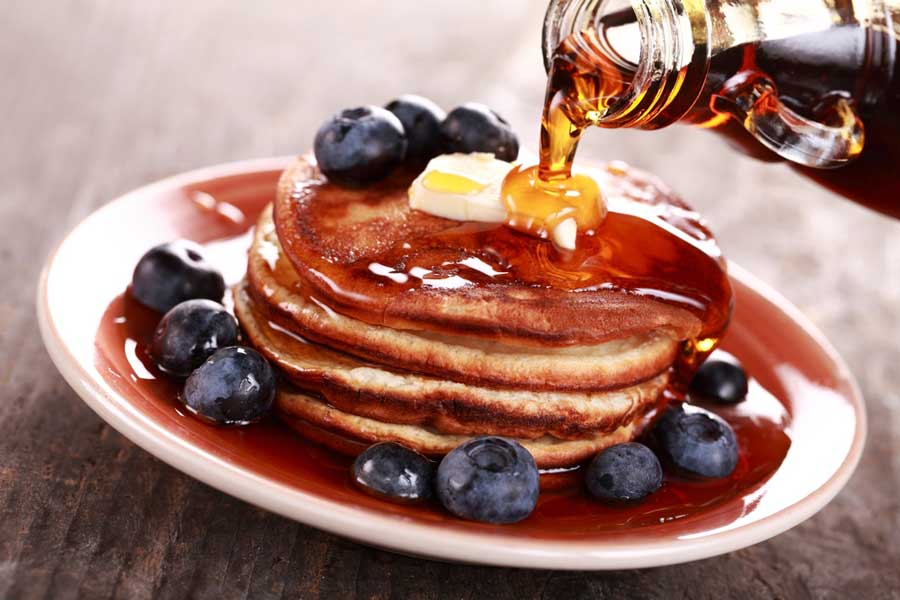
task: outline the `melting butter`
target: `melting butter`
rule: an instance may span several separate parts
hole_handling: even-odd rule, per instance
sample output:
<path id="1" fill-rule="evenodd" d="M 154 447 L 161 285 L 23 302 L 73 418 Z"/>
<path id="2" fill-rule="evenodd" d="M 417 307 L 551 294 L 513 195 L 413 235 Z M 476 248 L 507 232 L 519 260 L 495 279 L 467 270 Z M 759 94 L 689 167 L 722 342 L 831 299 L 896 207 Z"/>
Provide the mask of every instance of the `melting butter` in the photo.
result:
<path id="1" fill-rule="evenodd" d="M 606 215 L 606 204 L 595 181 L 586 175 L 577 174 L 569 178 L 550 181 L 539 180 L 536 168 L 523 169 L 514 164 L 496 159 L 493 154 L 483 153 L 462 154 L 458 153 L 438 156 L 430 161 L 423 172 L 413 182 L 409 190 L 410 207 L 433 215 L 453 220 L 504 223 L 510 227 L 553 242 L 559 249 L 574 250 L 579 232 L 591 234 L 599 227 Z"/>
<path id="2" fill-rule="evenodd" d="M 410 207 L 440 217 L 462 221 L 475 221 L 501 224 L 506 218 L 506 211 L 500 199 L 500 188 L 505 177 L 512 167 L 510 163 L 496 159 L 493 154 L 485 153 L 462 154 L 458 153 L 438 156 L 430 161 L 423 172 L 413 182 L 409 190 Z"/>
<path id="3" fill-rule="evenodd" d="M 450 172 L 438 171 L 427 171 L 422 182 L 425 188 L 437 193 L 458 194 L 474 194 L 483 191 L 489 187 L 490 181 L 479 180 L 468 176 Z"/>
<path id="4" fill-rule="evenodd" d="M 552 239 L 557 246 L 567 249 L 574 249 L 578 231 L 592 234 L 602 223 L 608 210 L 595 179 L 583 174 L 575 174 L 570 177 L 545 181 L 540 179 L 537 167 L 521 168 L 516 167 L 508 174 L 502 186 L 502 200 L 508 214 L 507 223 L 510 227 L 539 237 Z"/>

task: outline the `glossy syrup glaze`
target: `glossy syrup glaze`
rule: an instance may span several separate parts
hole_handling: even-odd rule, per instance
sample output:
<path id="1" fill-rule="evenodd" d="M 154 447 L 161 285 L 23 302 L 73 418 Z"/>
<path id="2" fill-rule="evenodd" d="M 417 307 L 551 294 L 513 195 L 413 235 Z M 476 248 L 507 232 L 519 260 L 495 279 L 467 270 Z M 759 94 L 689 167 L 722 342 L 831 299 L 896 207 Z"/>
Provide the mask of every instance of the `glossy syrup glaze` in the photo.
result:
<path id="1" fill-rule="evenodd" d="M 126 291 L 111 302 L 102 318 L 96 340 L 98 369 L 115 389 L 137 401 L 152 418 L 175 422 L 180 436 L 192 442 L 202 440 L 205 445 L 273 479 L 341 502 L 451 526 L 463 526 L 434 503 L 421 506 L 397 505 L 364 495 L 353 487 L 349 473 L 352 459 L 305 440 L 274 419 L 243 428 L 214 427 L 192 418 L 177 401 L 181 383 L 159 373 L 146 352 L 159 315 L 135 302 Z M 608 507 L 591 500 L 577 485 L 563 490 L 543 492 L 534 515 L 513 528 L 525 535 L 578 540 L 591 533 L 628 534 L 636 529 L 665 526 L 675 521 L 686 525 L 696 518 L 708 519 L 711 514 L 723 525 L 741 517 L 749 508 L 741 500 L 776 472 L 790 448 L 790 409 L 754 381 L 748 400 L 737 409 L 715 410 L 734 426 L 740 447 L 740 460 L 733 476 L 720 480 L 692 480 L 667 471 L 664 487 L 642 504 L 628 507 Z M 247 239 L 242 235 L 231 245 L 246 249 Z M 242 251 L 223 253 L 241 261 Z M 465 527 L 492 528 L 483 524 L 464 523 Z"/>
<path id="2" fill-rule="evenodd" d="M 702 320 L 701 332 L 684 343 L 682 354 L 675 367 L 674 386 L 680 392 L 704 358 L 715 349 L 727 325 L 732 309 L 731 292 L 724 269 L 710 268 L 721 257 L 700 216 L 661 193 L 654 201 L 659 216 L 687 235 L 677 241 L 655 220 L 646 221 L 646 213 L 634 215 L 612 203 L 607 196 L 616 190 L 587 172 L 572 171 L 578 144 L 585 127 L 598 124 L 609 107 L 615 105 L 635 74 L 603 50 L 603 35 L 592 29 L 570 35 L 560 45 L 550 66 L 541 124 L 539 165 L 515 168 L 504 181 L 502 195 L 510 215 L 509 226 L 543 238 L 565 219 L 574 219 L 579 233 L 575 253 L 585 256 L 573 270 L 596 285 L 611 285 L 631 293 L 647 294 L 688 307 Z M 684 241 L 692 242 L 699 237 L 708 243 L 687 249 Z"/>
<path id="3" fill-rule="evenodd" d="M 608 212 L 595 229 L 580 231 L 575 249 L 568 251 L 504 225 L 448 221 L 406 209 L 406 180 L 399 176 L 367 192 L 348 191 L 318 179 L 314 171 L 299 171 L 290 194 L 280 200 L 276 210 L 279 238 L 297 272 L 334 310 L 374 324 L 500 338 L 509 320 L 520 319 L 515 335 L 531 326 L 545 326 L 526 342 L 544 345 L 584 345 L 639 334 L 668 323 L 652 318 L 667 305 L 690 313 L 698 321 L 676 367 L 676 382 L 685 383 L 698 363 L 713 349 L 727 326 L 733 306 L 732 292 L 721 253 L 703 218 L 654 178 L 622 163 L 612 163 L 589 172 L 605 192 Z M 402 226 L 367 216 L 361 238 L 377 237 L 377 242 L 343 242 L 336 222 L 351 221 L 347 214 L 363 204 L 375 214 L 402 214 Z M 467 319 L 487 305 L 503 305 L 505 316 L 472 326 L 447 319 Z M 629 324 L 612 318 L 607 332 L 591 314 L 607 317 L 614 314 L 609 301 L 630 307 Z M 556 317 L 568 327 L 546 327 Z M 406 321 L 391 320 L 398 312 Z M 399 306 L 413 308 L 390 312 Z"/>
<path id="4" fill-rule="evenodd" d="M 550 65 L 540 129 L 539 161 L 537 165 L 517 168 L 508 175 L 503 185 L 502 196 L 511 214 L 509 226 L 543 237 L 564 219 L 574 218 L 580 231 L 592 236 L 606 216 L 605 189 L 583 173 L 573 172 L 574 161 L 579 141 L 586 127 L 599 122 L 608 107 L 616 103 L 619 95 L 627 86 L 631 73 L 617 66 L 602 49 L 602 36 L 592 29 L 570 35 L 560 44 Z"/>

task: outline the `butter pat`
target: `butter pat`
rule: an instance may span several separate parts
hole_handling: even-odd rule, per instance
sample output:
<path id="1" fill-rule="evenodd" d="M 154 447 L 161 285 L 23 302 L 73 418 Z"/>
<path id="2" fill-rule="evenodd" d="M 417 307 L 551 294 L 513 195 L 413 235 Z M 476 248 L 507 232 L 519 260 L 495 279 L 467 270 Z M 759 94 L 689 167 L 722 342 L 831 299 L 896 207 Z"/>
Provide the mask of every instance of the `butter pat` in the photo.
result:
<path id="1" fill-rule="evenodd" d="M 429 191 L 439 193 L 450 193 L 464 195 L 476 194 L 485 190 L 489 185 L 488 181 L 477 179 L 470 175 L 466 175 L 440 170 L 436 170 L 430 171 L 426 170 L 422 182 L 423 186 Z"/>
<path id="2" fill-rule="evenodd" d="M 412 208 L 440 217 L 462 221 L 475 221 L 493 223 L 503 223 L 507 217 L 507 211 L 500 197 L 501 184 L 512 167 L 510 163 L 496 159 L 492 153 L 458 154 L 439 155 L 430 161 L 423 172 L 414 180 L 409 190 L 409 201 Z"/>

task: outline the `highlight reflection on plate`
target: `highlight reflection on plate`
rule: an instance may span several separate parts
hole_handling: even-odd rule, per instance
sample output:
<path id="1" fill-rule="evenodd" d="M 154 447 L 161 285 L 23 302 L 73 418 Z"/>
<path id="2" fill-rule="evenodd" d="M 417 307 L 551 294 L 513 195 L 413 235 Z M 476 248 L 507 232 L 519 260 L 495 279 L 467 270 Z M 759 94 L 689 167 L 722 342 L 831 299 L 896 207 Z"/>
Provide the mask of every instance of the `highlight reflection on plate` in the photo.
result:
<path id="1" fill-rule="evenodd" d="M 103 419 L 140 446 L 175 467 L 223 491 L 293 519 L 373 545 L 412 554 L 465 562 L 559 569 L 604 569 L 637 568 L 689 561 L 730 551 L 770 538 L 809 517 L 826 504 L 848 480 L 859 458 L 865 435 L 865 414 L 855 382 L 831 347 L 789 303 L 734 264 L 730 270 L 736 297 L 736 313 L 722 347 L 739 358 L 753 378 L 750 401 L 718 412 L 735 425 L 743 448 L 739 476 L 715 489 L 670 480 L 655 501 L 633 510 L 609 509 L 589 500 L 579 491 L 544 495 L 534 515 L 518 525 L 501 527 L 460 521 L 433 507 L 406 507 L 382 502 L 359 493 L 348 483 L 347 460 L 305 441 L 273 422 L 241 430 L 213 428 L 183 414 L 174 400 L 178 385 L 157 376 L 143 352 L 139 337 L 152 330 L 153 316 L 123 295 L 137 259 L 152 245 L 182 236 L 206 244 L 207 255 L 231 283 L 243 277 L 248 229 L 272 195 L 286 158 L 239 163 L 192 172 L 132 192 L 96 212 L 70 233 L 47 264 L 37 298 L 41 330 L 50 355 L 71 386 Z"/>

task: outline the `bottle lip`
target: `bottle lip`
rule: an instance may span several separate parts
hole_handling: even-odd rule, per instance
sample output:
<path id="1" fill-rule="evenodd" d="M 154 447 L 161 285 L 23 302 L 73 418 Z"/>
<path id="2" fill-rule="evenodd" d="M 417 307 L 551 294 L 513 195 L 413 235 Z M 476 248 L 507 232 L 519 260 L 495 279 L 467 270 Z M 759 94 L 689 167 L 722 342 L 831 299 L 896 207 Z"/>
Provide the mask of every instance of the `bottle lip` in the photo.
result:
<path id="1" fill-rule="evenodd" d="M 542 33 L 542 52 L 545 71 L 549 72 L 551 68 L 554 55 L 562 39 L 562 32 L 565 28 L 563 24 L 563 20 L 564 16 L 570 13 L 570 8 L 574 0 L 551 0 L 544 18 Z"/>
<path id="2" fill-rule="evenodd" d="M 608 0 L 551 0 L 545 15 L 542 32 L 542 48 L 545 71 L 550 71 L 555 53 L 559 46 L 566 37 L 578 31 L 582 31 L 593 25 L 593 18 L 597 10 Z"/>
<path id="3" fill-rule="evenodd" d="M 640 58 L 633 78 L 622 98 L 599 120 L 598 124 L 613 127 L 657 128 L 671 123 L 688 110 L 702 87 L 709 61 L 709 24 L 704 0 L 631 0 L 641 38 Z M 553 0 L 548 7 L 543 26 L 542 46 L 545 69 L 549 72 L 557 49 L 565 38 L 578 31 L 583 31 L 593 26 L 607 0 Z M 683 110 L 669 111 L 669 116 L 661 118 L 662 113 L 675 99 L 676 95 L 689 98 Z"/>

